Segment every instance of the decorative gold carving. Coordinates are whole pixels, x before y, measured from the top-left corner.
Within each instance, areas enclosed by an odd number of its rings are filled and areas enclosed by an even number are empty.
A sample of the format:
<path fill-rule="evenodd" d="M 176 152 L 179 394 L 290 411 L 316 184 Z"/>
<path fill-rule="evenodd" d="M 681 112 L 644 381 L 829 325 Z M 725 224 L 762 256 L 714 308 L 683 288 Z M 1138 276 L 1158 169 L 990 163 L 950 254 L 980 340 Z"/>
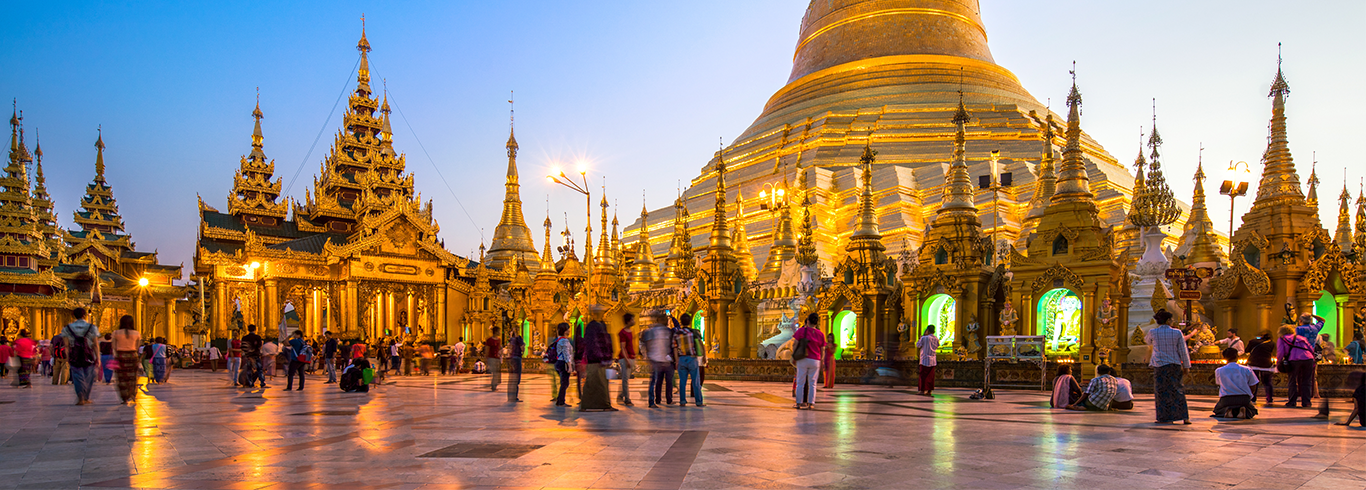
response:
<path fill-rule="evenodd" d="M 1210 281 L 1211 296 L 1215 299 L 1227 299 L 1231 297 L 1240 279 L 1251 295 L 1261 295 L 1269 293 L 1271 289 L 1270 279 L 1265 272 L 1247 263 L 1244 251 L 1250 246 L 1255 247 L 1259 250 L 1265 250 L 1269 245 L 1269 241 L 1255 230 L 1250 233 L 1248 237 L 1234 242 L 1233 251 L 1230 255 L 1231 267 L 1221 275 L 1214 278 Z"/>
<path fill-rule="evenodd" d="M 1068 268 L 1060 264 L 1055 264 L 1042 274 L 1031 283 L 1031 291 L 1035 296 L 1047 289 L 1052 288 L 1055 280 L 1062 280 L 1063 285 L 1076 291 L 1081 291 L 1084 281 L 1075 273 Z"/>

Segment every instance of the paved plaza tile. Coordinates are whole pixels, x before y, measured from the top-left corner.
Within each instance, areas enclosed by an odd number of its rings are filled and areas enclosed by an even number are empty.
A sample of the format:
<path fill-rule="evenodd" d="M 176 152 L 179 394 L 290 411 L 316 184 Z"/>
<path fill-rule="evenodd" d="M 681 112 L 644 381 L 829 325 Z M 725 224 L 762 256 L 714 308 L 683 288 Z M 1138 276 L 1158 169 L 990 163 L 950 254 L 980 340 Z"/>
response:
<path fill-rule="evenodd" d="M 845 385 L 821 392 L 816 411 L 792 410 L 785 383 L 708 381 L 705 407 L 645 409 L 643 399 L 619 412 L 587 413 L 552 407 L 548 379 L 529 375 L 522 381 L 521 404 L 507 404 L 504 392 L 490 393 L 484 376 L 394 378 L 367 394 L 348 394 L 311 377 L 306 391 L 283 391 L 283 378 L 266 391 L 231 388 L 222 372 L 177 371 L 168 385 L 149 387 L 135 407 L 119 405 L 113 387 L 97 384 L 93 406 L 75 406 L 71 387 L 42 384 L 22 390 L 0 384 L 0 488 L 353 489 L 680 489 L 1047 488 L 1312 489 L 1366 488 L 1366 431 L 1330 425 L 1345 418 L 1351 406 L 1335 399 L 1330 421 L 1314 419 L 1315 409 L 1265 408 L 1257 420 L 1228 422 L 1207 418 L 1215 397 L 1191 396 L 1192 426 L 1154 424 L 1151 395 L 1139 395 L 1133 411 L 1101 413 L 1051 411 L 1044 393 L 999 391 L 994 401 L 970 401 L 968 390 L 941 389 L 932 397 L 917 396 L 910 388 Z"/>

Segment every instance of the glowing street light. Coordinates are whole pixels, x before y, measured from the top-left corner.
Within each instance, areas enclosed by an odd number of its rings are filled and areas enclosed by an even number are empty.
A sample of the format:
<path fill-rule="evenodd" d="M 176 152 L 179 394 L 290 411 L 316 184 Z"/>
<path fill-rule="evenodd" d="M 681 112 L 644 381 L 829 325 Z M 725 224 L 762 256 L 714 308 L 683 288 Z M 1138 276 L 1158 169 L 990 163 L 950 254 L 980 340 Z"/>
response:
<path fill-rule="evenodd" d="M 592 221 L 591 211 L 593 206 L 589 189 L 586 179 L 586 162 L 580 160 L 576 164 L 580 178 L 578 182 L 567 176 L 564 171 L 555 167 L 554 173 L 547 175 L 548 181 L 558 184 L 584 195 L 586 200 L 586 223 L 585 256 L 583 261 L 588 277 L 586 283 L 588 303 L 593 304 L 594 300 L 592 285 L 592 272 L 593 262 L 591 250 L 593 237 L 591 225 Z"/>
<path fill-rule="evenodd" d="M 138 281 L 138 286 L 146 288 L 149 284 L 149 279 L 145 277 L 141 277 Z"/>
<path fill-rule="evenodd" d="M 1220 188 L 1220 194 L 1225 195 L 1230 197 L 1230 215 L 1229 224 L 1230 230 L 1229 234 L 1230 246 L 1230 252 L 1232 248 L 1232 240 L 1234 232 L 1234 210 L 1235 198 L 1247 195 L 1249 183 L 1248 181 L 1250 172 L 1247 162 L 1243 161 L 1230 161 L 1227 173 L 1228 178 L 1223 181 Z"/>

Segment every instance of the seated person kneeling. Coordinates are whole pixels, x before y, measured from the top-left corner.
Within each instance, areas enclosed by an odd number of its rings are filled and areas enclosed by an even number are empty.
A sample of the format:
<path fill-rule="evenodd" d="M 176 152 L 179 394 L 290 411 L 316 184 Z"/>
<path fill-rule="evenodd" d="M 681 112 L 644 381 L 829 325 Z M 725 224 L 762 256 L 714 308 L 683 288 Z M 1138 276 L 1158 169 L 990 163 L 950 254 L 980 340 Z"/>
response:
<path fill-rule="evenodd" d="M 1132 386 L 1130 380 L 1122 377 L 1117 369 L 1112 367 L 1110 373 L 1116 380 L 1118 387 L 1117 392 L 1110 405 L 1110 409 L 1117 410 L 1130 410 L 1134 407 L 1133 403 Z"/>
<path fill-rule="evenodd" d="M 1103 411 L 1109 410 L 1112 401 L 1118 392 L 1119 383 L 1115 377 L 1111 376 L 1111 367 L 1103 364 L 1097 367 L 1097 376 L 1088 383 L 1086 391 L 1079 402 L 1068 407 L 1069 410 L 1080 410 Z"/>
<path fill-rule="evenodd" d="M 1248 367 L 1238 364 L 1238 351 L 1233 348 L 1227 348 L 1221 353 L 1228 364 L 1215 370 L 1215 379 L 1219 387 L 1220 398 L 1213 410 L 1211 417 L 1224 418 L 1237 418 L 1252 419 L 1258 412 L 1252 402 L 1258 380 L 1256 374 Z"/>
<path fill-rule="evenodd" d="M 473 367 L 472 372 L 474 374 L 483 374 L 487 373 L 487 368 L 485 364 L 482 360 L 477 360 Z"/>

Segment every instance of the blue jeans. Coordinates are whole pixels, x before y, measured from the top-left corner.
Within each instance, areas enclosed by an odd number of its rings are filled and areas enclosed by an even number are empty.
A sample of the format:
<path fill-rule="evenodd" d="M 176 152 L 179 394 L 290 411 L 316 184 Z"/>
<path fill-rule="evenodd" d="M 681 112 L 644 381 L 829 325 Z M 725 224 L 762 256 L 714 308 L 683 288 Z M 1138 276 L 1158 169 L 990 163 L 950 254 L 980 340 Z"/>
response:
<path fill-rule="evenodd" d="M 247 386 L 251 387 L 255 385 L 257 380 L 259 380 L 262 387 L 266 387 L 266 379 L 264 367 L 264 360 L 260 357 L 255 358 L 246 358 L 244 362 L 247 362 L 249 367 L 253 370 L 247 380 Z"/>
<path fill-rule="evenodd" d="M 654 406 L 663 403 L 663 396 L 667 394 L 671 397 L 671 393 L 667 393 L 665 387 L 667 381 L 672 379 L 671 362 L 664 362 L 652 361 L 652 369 L 648 400 L 649 406 Z"/>
<path fill-rule="evenodd" d="M 100 368 L 102 371 L 104 382 L 108 383 L 113 381 L 114 370 L 108 368 L 109 363 L 113 360 L 114 356 L 111 354 L 109 355 L 101 355 L 100 360 Z"/>
<path fill-rule="evenodd" d="M 231 382 L 235 387 L 238 383 L 238 377 L 241 364 L 241 357 L 227 357 L 227 369 Z"/>
<path fill-rule="evenodd" d="M 70 367 L 70 375 L 78 401 L 84 401 L 89 400 L 97 370 L 97 366 L 90 366 L 86 367 Z"/>
<path fill-rule="evenodd" d="M 680 404 L 686 404 L 687 395 L 687 389 L 691 386 L 694 402 L 699 405 L 703 403 L 698 361 L 696 356 L 679 356 L 678 361 L 679 385 L 679 398 Z"/>
<path fill-rule="evenodd" d="M 565 403 L 566 392 L 569 384 L 569 370 L 567 362 L 557 360 L 554 364 L 556 373 L 559 378 L 559 386 L 555 401 L 556 405 L 564 405 Z"/>

